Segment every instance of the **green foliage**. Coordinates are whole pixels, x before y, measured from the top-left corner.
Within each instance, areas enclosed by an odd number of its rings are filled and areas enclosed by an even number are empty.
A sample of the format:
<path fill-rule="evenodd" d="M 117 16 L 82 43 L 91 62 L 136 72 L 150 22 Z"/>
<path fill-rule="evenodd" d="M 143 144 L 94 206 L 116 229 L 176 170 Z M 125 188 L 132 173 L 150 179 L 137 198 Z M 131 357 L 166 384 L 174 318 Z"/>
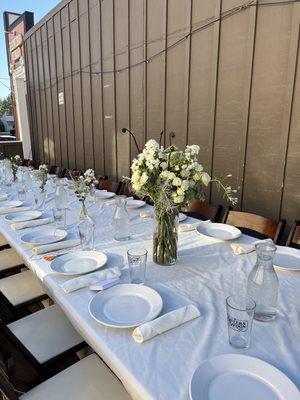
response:
<path fill-rule="evenodd" d="M 0 116 L 1 116 L 5 114 L 9 115 L 13 115 L 13 111 L 12 98 L 11 94 L 10 94 L 5 98 L 0 99 Z"/>

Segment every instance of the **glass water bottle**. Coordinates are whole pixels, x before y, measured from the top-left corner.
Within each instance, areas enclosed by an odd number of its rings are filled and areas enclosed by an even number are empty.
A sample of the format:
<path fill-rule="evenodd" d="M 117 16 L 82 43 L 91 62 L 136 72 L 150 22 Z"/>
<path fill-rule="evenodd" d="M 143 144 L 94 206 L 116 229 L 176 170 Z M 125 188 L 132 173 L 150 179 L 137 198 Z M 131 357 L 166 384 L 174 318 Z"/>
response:
<path fill-rule="evenodd" d="M 126 196 L 116 196 L 116 208 L 113 219 L 113 235 L 115 240 L 124 241 L 129 240 L 130 238 L 130 221 L 128 212 L 126 208 Z"/>
<path fill-rule="evenodd" d="M 57 184 L 55 192 L 55 207 L 59 209 L 66 208 L 67 208 L 68 204 L 68 194 L 64 186 L 62 181 L 58 181 Z"/>
<path fill-rule="evenodd" d="M 248 278 L 247 291 L 249 296 L 256 302 L 256 306 L 254 314 L 254 318 L 257 320 L 266 322 L 274 320 L 276 316 L 276 311 L 278 292 L 279 281 L 273 265 L 273 260 L 276 250 L 275 244 L 260 243 L 255 245 L 257 256 L 257 261 Z"/>

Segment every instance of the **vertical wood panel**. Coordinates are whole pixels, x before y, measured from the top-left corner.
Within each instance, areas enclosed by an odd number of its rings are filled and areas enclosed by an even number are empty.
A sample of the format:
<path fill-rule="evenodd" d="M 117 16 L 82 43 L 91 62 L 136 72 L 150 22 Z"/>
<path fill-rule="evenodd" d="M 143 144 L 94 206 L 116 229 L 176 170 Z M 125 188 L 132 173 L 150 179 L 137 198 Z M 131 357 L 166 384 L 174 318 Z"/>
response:
<path fill-rule="evenodd" d="M 35 90 L 34 77 L 34 70 L 33 57 L 31 43 L 31 38 L 25 42 L 26 48 L 25 55 L 26 57 L 25 62 L 28 67 L 26 70 L 26 78 L 28 83 L 27 94 L 27 98 L 29 110 L 31 131 L 31 138 L 32 158 L 35 159 L 39 157 L 39 148 L 37 128 L 37 118 L 36 99 L 34 91 Z"/>
<path fill-rule="evenodd" d="M 134 132 L 139 146 L 143 147 L 146 139 L 145 126 L 144 106 L 145 94 L 144 66 L 143 64 L 130 69 L 130 101 L 131 107 L 130 124 L 132 132 Z M 143 42 L 146 28 L 144 24 L 145 0 L 130 0 L 130 61 L 132 65 L 145 59 L 144 48 Z M 131 158 L 136 157 L 137 151 L 133 142 L 131 140 Z"/>
<path fill-rule="evenodd" d="M 130 141 L 129 136 L 121 133 L 121 128 L 129 126 L 129 111 L 130 107 L 129 102 L 129 71 L 124 71 L 116 74 L 115 82 L 116 84 L 116 108 L 117 112 L 116 119 L 117 147 L 118 178 L 122 178 L 123 175 L 129 176 L 130 146 Z M 115 0 L 115 66 L 116 70 L 123 68 L 128 65 L 129 54 L 128 45 L 128 30 L 129 14 L 128 16 L 129 6 L 129 0 Z"/>
<path fill-rule="evenodd" d="M 41 91 L 40 74 L 44 70 L 41 67 L 42 60 L 41 57 L 41 50 L 40 39 L 38 42 L 38 38 L 40 38 L 40 32 L 38 29 L 34 34 L 34 55 L 33 59 L 35 71 L 34 74 L 36 82 L 35 84 L 36 90 L 37 103 L 38 123 L 38 128 L 39 146 L 40 150 L 39 155 L 39 161 L 43 161 L 46 160 L 45 149 L 45 144 L 44 146 L 45 140 L 47 143 L 47 128 L 45 125 L 43 116 L 44 114 L 44 110 L 42 107 L 43 92 Z"/>
<path fill-rule="evenodd" d="M 219 28 L 219 22 L 212 26 L 192 36 L 191 47 L 190 95 L 189 102 L 189 121 L 187 142 L 197 144 L 201 146 L 200 160 L 204 167 L 209 171 L 211 170 L 212 150 L 214 130 L 214 124 L 218 62 Z M 212 18 L 217 18 L 220 14 L 220 10 L 221 4 L 220 0 L 217 0 L 203 3 L 193 1 L 193 14 L 192 25 L 194 30 L 204 25 Z"/>
<path fill-rule="evenodd" d="M 113 178 L 116 177 L 117 170 L 116 163 L 117 163 L 116 156 L 116 138 L 114 92 L 115 94 L 114 79 L 114 73 L 105 73 L 102 80 L 103 86 L 103 98 L 104 120 L 104 129 L 105 141 L 104 145 L 105 153 L 105 173 Z M 114 69 L 114 31 L 113 33 L 114 26 L 113 19 L 114 21 L 113 3 L 108 0 L 103 0 L 101 4 L 102 50 L 102 67 L 104 71 L 109 71 Z"/>
<path fill-rule="evenodd" d="M 282 152 L 280 148 L 284 134 L 281 128 L 283 119 L 288 66 L 289 49 L 291 37 L 292 13 L 292 5 L 279 5 L 269 7 L 259 7 L 257 17 L 257 29 L 254 62 L 252 90 L 246 163 L 243 203 L 243 209 L 261 214 L 275 219 L 279 218 L 282 178 Z"/>
<path fill-rule="evenodd" d="M 148 138 L 152 138 L 158 141 L 159 140 L 160 132 L 164 130 L 165 108 L 165 54 L 162 54 L 155 58 L 148 64 L 147 69 L 147 134 Z M 166 41 L 167 7 L 167 0 L 148 0 L 148 9 L 147 13 L 148 17 L 147 22 L 147 32 L 148 44 L 147 48 L 148 58 L 157 53 L 165 49 Z"/>
<path fill-rule="evenodd" d="M 103 134 L 103 115 L 102 92 L 102 78 L 101 74 L 95 74 L 96 72 L 100 72 L 102 68 L 101 59 L 101 27 L 99 21 L 101 20 L 100 15 L 100 0 L 90 1 L 89 21 L 90 23 L 90 37 L 91 59 L 91 72 L 93 72 L 91 79 L 91 88 L 92 110 L 93 138 L 94 136 L 94 160 L 96 173 L 103 174 L 104 168 L 104 157 Z"/>
<path fill-rule="evenodd" d="M 226 180 L 227 183 L 236 188 L 241 188 L 243 183 L 244 169 L 244 157 L 247 139 L 247 128 L 249 105 L 250 88 L 252 73 L 252 63 L 255 21 L 256 17 L 255 8 L 253 7 L 245 11 L 222 21 L 221 27 L 219 60 L 218 79 L 215 131 L 213 164 L 212 175 L 223 178 L 228 174 L 232 174 L 232 178 Z M 240 0 L 223 0 L 222 5 L 222 13 L 234 8 L 240 4 Z M 217 203 L 222 203 L 222 195 L 215 187 L 212 193 L 212 202 Z M 240 208 L 241 192 L 239 189 L 237 195 L 239 199 L 238 209 Z"/>
<path fill-rule="evenodd" d="M 46 87 L 45 88 L 47 111 L 48 134 L 49 138 L 49 161 L 51 165 L 55 164 L 55 150 L 54 127 L 53 109 L 52 92 L 50 73 L 50 65 L 49 52 L 48 35 L 54 34 L 51 30 L 52 26 L 50 18 L 50 24 L 46 23 L 42 29 L 43 53 L 44 64 L 45 82 Z"/>
<path fill-rule="evenodd" d="M 54 32 L 54 18 L 52 18 L 47 22 L 48 30 L 47 28 L 48 38 L 49 64 L 50 64 L 50 81 L 51 95 L 52 109 L 53 129 L 53 133 L 55 146 L 54 153 L 54 161 L 55 165 L 62 165 L 61 154 L 61 147 L 59 119 L 58 98 L 57 82 L 56 59 L 55 43 Z"/>
<path fill-rule="evenodd" d="M 186 123 L 187 105 L 188 83 L 188 76 L 189 68 L 188 64 L 189 58 L 189 43 L 186 39 L 182 44 L 168 50 L 167 57 L 167 80 L 166 85 L 167 89 L 166 96 L 166 133 L 173 131 L 176 133 L 176 144 L 183 149 L 186 143 L 187 130 Z M 190 31 L 191 7 L 191 0 L 171 0 L 168 6 L 168 35 L 167 46 L 171 45 Z"/>
<path fill-rule="evenodd" d="M 85 154 L 84 149 L 84 131 L 83 126 L 82 103 L 81 77 L 80 66 L 81 63 L 80 56 L 79 23 L 78 18 L 78 8 L 76 0 L 72 0 L 69 4 L 69 13 L 70 35 L 71 44 L 70 48 L 71 52 L 71 61 L 72 83 L 73 107 L 74 129 L 75 134 L 74 138 L 75 150 L 75 167 L 82 170 L 84 169 L 84 158 Z"/>

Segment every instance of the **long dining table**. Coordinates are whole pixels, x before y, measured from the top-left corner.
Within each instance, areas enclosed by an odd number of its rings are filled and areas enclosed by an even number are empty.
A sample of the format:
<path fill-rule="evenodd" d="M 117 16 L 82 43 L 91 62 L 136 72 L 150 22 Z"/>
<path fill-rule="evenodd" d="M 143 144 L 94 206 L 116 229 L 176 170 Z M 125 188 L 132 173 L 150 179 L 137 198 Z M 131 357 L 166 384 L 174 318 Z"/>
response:
<path fill-rule="evenodd" d="M 225 300 L 227 296 L 234 294 L 245 294 L 248 275 L 256 260 L 255 252 L 244 255 L 234 255 L 229 243 L 201 235 L 195 230 L 179 232 L 179 245 L 178 262 L 173 266 L 158 266 L 152 260 L 152 242 L 153 220 L 149 218 L 140 218 L 140 211 L 150 211 L 151 205 L 130 211 L 131 223 L 131 240 L 124 242 L 118 242 L 113 239 L 112 222 L 115 205 L 104 205 L 101 210 L 98 201 L 88 209 L 95 222 L 95 248 L 108 256 L 107 268 L 118 265 L 122 269 L 121 284 L 130 282 L 126 258 L 126 250 L 141 246 L 149 251 L 146 275 L 146 284 L 156 290 L 164 300 L 162 314 L 184 305 L 193 304 L 200 309 L 200 317 L 141 344 L 136 343 L 132 337 L 132 329 L 119 329 L 103 326 L 89 315 L 88 305 L 95 294 L 88 287 L 66 294 L 59 285 L 69 278 L 53 272 L 50 267 L 50 263 L 39 256 L 32 256 L 32 250 L 21 242 L 21 236 L 33 229 L 38 230 L 44 227 L 28 228 L 15 232 L 7 222 L 0 216 L 0 231 L 23 259 L 28 268 L 40 279 L 47 293 L 62 309 L 75 328 L 120 379 L 133 399 L 144 400 L 187 400 L 189 396 L 189 383 L 196 367 L 206 359 L 221 354 L 243 354 L 259 358 L 282 370 L 300 389 L 300 273 L 278 271 L 279 283 L 278 313 L 274 322 L 266 323 L 254 321 L 253 325 L 251 347 L 247 350 L 238 350 L 229 345 Z M 79 217 L 79 203 L 70 196 L 71 204 L 67 214 L 67 224 L 73 224 Z M 243 235 L 236 242 L 251 243 L 256 239 Z M 73 238 L 77 235 L 76 228 L 68 229 L 68 238 Z M 46 213 L 51 211 L 55 203 L 51 201 L 46 204 Z M 196 223 L 191 217 L 183 223 Z"/>

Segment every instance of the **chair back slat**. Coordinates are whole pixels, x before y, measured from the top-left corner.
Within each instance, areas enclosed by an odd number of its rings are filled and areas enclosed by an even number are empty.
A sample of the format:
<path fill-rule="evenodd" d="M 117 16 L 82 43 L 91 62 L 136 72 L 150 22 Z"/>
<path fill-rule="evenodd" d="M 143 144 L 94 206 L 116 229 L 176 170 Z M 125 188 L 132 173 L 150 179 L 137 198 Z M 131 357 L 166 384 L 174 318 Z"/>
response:
<path fill-rule="evenodd" d="M 105 190 L 119 194 L 121 189 L 122 182 L 113 181 L 107 180 L 100 180 L 98 185 L 98 189 L 103 190 Z"/>
<path fill-rule="evenodd" d="M 293 247 L 299 249 L 300 249 L 300 220 L 296 220 L 293 224 L 289 232 L 288 237 L 286 242 L 286 246 Z"/>
<path fill-rule="evenodd" d="M 271 238 L 275 244 L 279 242 L 282 236 L 286 222 L 283 220 L 277 221 L 255 214 L 244 212 L 230 210 L 225 213 L 223 223 L 224 223 L 240 228 L 244 228 L 248 230 L 256 232 L 268 238 Z"/>
<path fill-rule="evenodd" d="M 198 200 L 194 200 L 189 206 L 187 210 L 187 214 L 194 217 L 204 220 L 210 220 L 213 222 L 215 222 L 219 220 L 221 216 L 223 208 L 221 205 L 217 205 L 211 204 L 207 202 Z"/>

